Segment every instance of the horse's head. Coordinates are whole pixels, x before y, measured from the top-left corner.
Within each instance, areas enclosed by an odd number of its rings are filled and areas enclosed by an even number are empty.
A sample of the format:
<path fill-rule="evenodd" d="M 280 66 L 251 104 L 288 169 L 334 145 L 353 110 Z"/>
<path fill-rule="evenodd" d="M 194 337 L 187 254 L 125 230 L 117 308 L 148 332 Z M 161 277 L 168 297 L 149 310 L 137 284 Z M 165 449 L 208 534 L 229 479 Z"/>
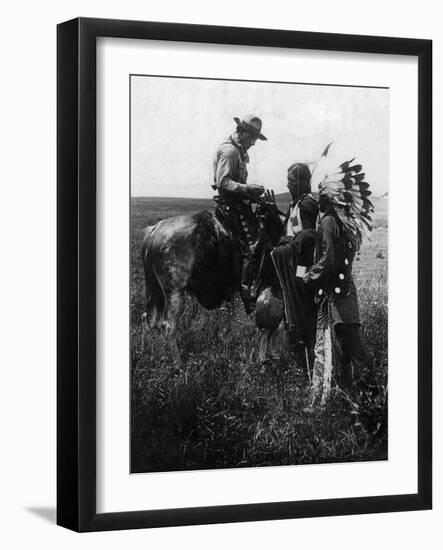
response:
<path fill-rule="evenodd" d="M 260 236 L 265 238 L 267 240 L 275 247 L 283 233 L 284 228 L 284 224 L 281 217 L 285 215 L 278 210 L 275 200 L 274 192 L 266 192 L 265 196 L 259 200 L 256 212 L 258 223 Z"/>

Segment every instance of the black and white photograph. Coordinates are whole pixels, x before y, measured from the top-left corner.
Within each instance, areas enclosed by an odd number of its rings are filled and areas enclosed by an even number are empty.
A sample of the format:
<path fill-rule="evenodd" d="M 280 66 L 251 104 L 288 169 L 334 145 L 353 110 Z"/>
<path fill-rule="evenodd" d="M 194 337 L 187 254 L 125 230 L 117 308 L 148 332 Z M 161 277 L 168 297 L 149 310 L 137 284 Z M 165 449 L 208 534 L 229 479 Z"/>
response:
<path fill-rule="evenodd" d="M 357 5 L 350 0 L 264 3 L 230 0 L 215 5 L 201 0 L 153 2 L 86 0 L 24 2 L 4 6 L 2 113 L 2 336 L 2 547 L 11 550 L 44 546 L 46 550 L 145 548 L 168 550 L 264 550 L 295 547 L 332 550 L 437 549 L 441 547 L 443 484 L 437 482 L 443 447 L 443 407 L 438 392 L 442 385 L 443 269 L 443 186 L 438 183 L 443 142 L 443 40 L 439 3 L 428 0 L 402 8 L 381 0 Z"/>
<path fill-rule="evenodd" d="M 135 473 L 320 464 L 388 460 L 388 384 L 389 88 L 316 83 L 252 81 L 131 74 L 129 79 L 130 129 L 130 394 L 130 473 Z"/>

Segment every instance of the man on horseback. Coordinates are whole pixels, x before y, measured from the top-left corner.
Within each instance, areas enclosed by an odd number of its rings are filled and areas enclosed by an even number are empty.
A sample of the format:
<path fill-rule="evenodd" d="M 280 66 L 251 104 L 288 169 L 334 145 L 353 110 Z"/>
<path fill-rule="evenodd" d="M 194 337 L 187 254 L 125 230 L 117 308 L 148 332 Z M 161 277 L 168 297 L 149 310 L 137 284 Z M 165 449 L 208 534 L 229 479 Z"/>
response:
<path fill-rule="evenodd" d="M 214 181 L 213 188 L 217 190 L 219 194 L 215 199 L 217 202 L 216 215 L 220 222 L 224 224 L 234 236 L 239 246 L 240 258 L 240 265 L 238 270 L 240 275 L 240 291 L 247 315 L 253 311 L 254 298 L 251 294 L 251 274 L 252 248 L 257 239 L 257 221 L 252 208 L 252 204 L 257 201 L 264 191 L 264 187 L 260 185 L 247 183 L 247 163 L 249 162 L 248 149 L 254 145 L 257 140 L 266 140 L 267 138 L 261 133 L 262 123 L 261 119 L 254 115 L 248 115 L 242 119 L 234 118 L 237 125 L 234 133 L 220 145 L 215 155 L 213 164 L 214 172 Z"/>

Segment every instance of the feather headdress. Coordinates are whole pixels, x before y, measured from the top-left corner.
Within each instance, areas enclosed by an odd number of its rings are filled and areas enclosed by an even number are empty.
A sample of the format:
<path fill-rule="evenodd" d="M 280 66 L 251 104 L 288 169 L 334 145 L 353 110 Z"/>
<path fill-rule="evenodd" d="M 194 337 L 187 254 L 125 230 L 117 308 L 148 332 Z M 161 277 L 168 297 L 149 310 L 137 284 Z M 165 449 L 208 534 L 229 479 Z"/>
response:
<path fill-rule="evenodd" d="M 364 235 L 368 237 L 373 227 L 371 215 L 374 211 L 374 207 L 369 198 L 371 194 L 369 184 L 365 180 L 365 174 L 362 170 L 362 164 L 354 163 L 355 157 L 350 160 L 343 162 L 330 174 L 324 174 L 318 184 L 319 197 L 326 196 L 329 200 L 342 224 L 346 236 L 357 250 L 359 249 Z M 331 144 L 329 144 L 321 157 L 326 157 Z"/>

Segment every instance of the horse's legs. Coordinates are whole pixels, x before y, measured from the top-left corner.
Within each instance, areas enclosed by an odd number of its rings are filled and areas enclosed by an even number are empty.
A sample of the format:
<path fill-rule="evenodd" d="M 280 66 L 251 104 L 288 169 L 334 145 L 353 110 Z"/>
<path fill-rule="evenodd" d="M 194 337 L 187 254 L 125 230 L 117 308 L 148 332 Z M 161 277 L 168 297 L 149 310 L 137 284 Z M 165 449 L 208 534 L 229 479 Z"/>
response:
<path fill-rule="evenodd" d="M 164 328 L 168 344 L 173 360 L 175 366 L 181 367 L 182 363 L 176 339 L 177 333 L 177 319 L 181 312 L 183 307 L 183 292 L 179 290 L 175 291 L 166 292 L 165 296 L 164 319 L 161 324 Z"/>
<path fill-rule="evenodd" d="M 179 287 L 174 289 L 171 273 L 166 270 L 165 272 L 158 272 L 152 268 L 151 290 L 146 292 L 147 302 L 147 308 L 150 307 L 148 316 L 150 311 L 150 326 L 156 326 L 157 322 L 164 331 L 172 358 L 175 366 L 181 368 L 182 363 L 176 339 L 177 333 L 177 319 L 183 307 L 183 301 L 184 289 Z M 155 293 L 152 292 L 152 287 L 154 281 L 155 283 Z"/>
<path fill-rule="evenodd" d="M 164 306 L 164 293 L 156 273 L 147 256 L 143 257 L 145 276 L 145 313 L 142 314 L 142 321 L 147 323 L 151 329 L 156 328 L 158 325 L 160 316 Z"/>
<path fill-rule="evenodd" d="M 158 326 L 162 308 L 164 303 L 162 292 L 160 288 L 158 289 L 161 296 L 153 295 L 147 287 L 145 301 L 145 311 L 142 315 L 142 321 L 147 323 L 152 330 Z"/>

